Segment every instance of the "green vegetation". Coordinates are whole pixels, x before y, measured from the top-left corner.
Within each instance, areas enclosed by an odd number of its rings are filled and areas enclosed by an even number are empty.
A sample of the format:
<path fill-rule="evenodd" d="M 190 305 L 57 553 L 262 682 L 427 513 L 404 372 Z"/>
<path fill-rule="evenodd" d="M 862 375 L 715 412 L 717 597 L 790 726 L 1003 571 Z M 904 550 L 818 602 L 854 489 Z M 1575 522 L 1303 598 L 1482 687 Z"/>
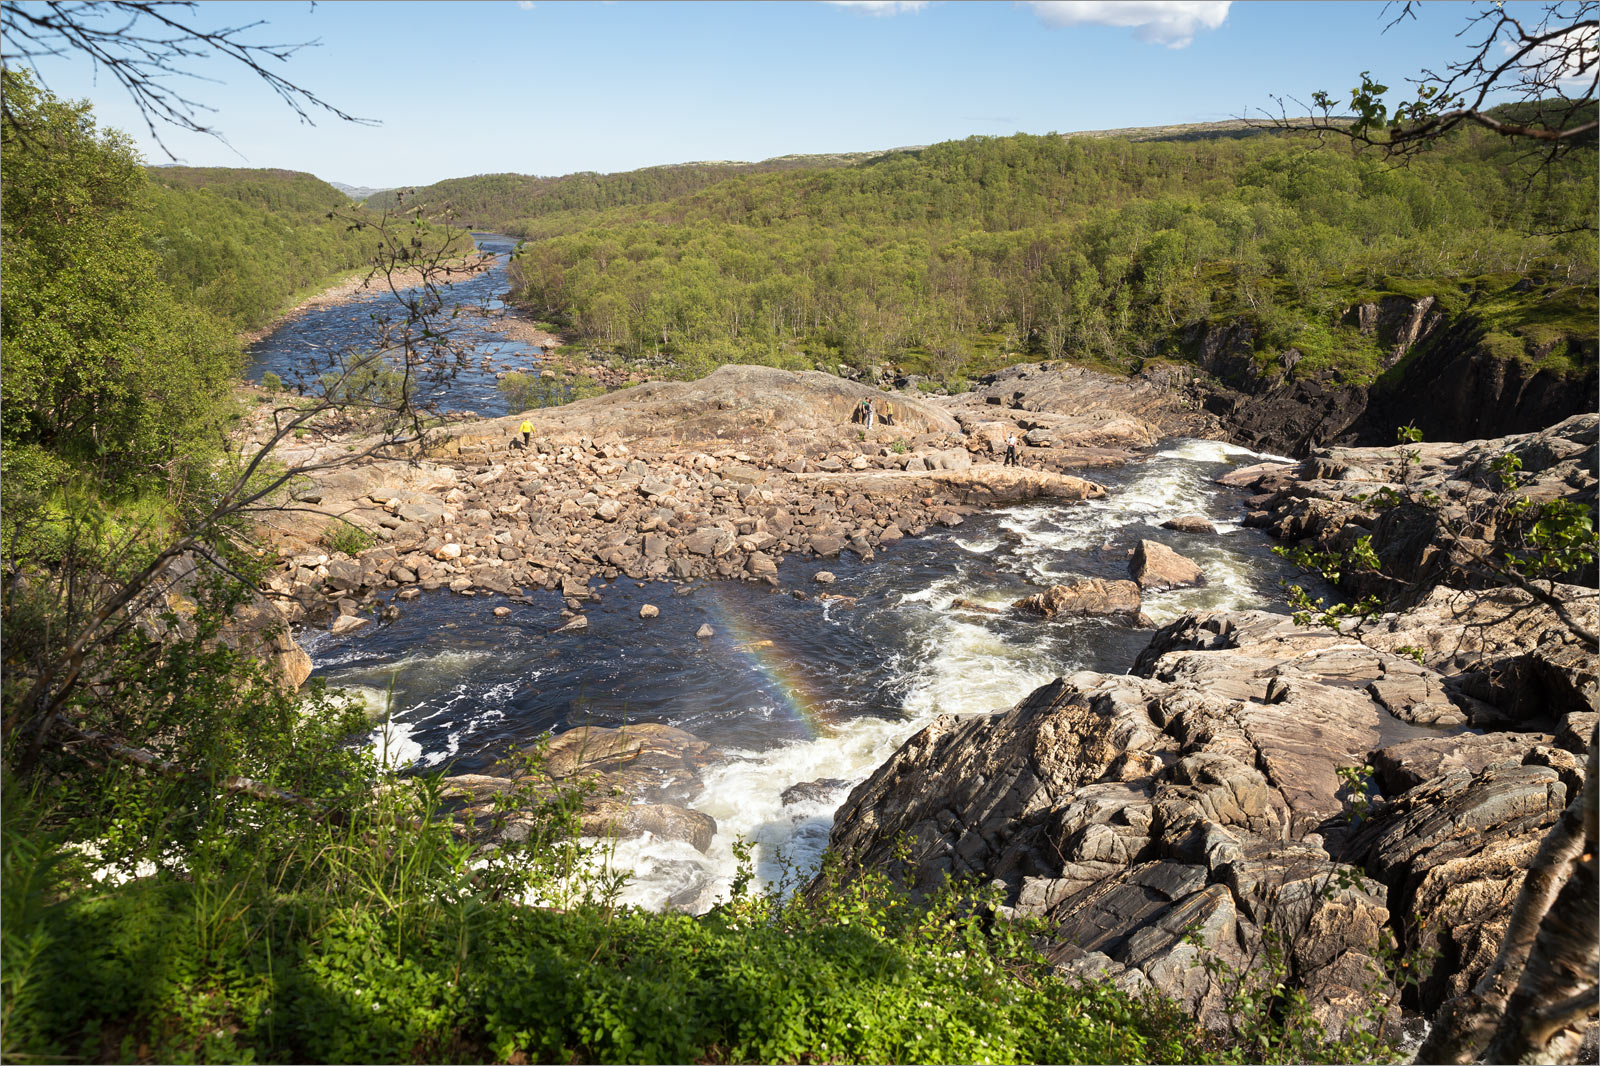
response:
<path fill-rule="evenodd" d="M 22 76 L 6 72 L 2 79 L 7 108 L 0 138 L 7 152 L 0 212 L 0 239 L 5 246 L 0 393 L 2 405 L 4 549 L 17 562 L 58 541 L 67 525 L 106 524 L 105 509 L 177 483 L 202 479 L 219 452 L 217 441 L 239 365 L 236 342 L 214 318 L 181 300 L 160 280 L 158 259 L 146 244 L 145 177 L 123 135 L 97 130 L 86 106 L 55 101 Z"/>
<path fill-rule="evenodd" d="M 415 209 L 427 217 L 448 209 L 461 223 L 479 229 L 503 231 L 515 221 L 561 212 L 594 211 L 672 200 L 726 180 L 750 174 L 826 166 L 851 165 L 874 157 L 867 153 L 816 156 L 785 156 L 757 163 L 707 162 L 658 166 L 614 174 L 583 172 L 557 177 L 542 177 L 505 173 L 450 179 L 418 189 L 385 191 L 366 198 L 362 203 L 372 210 Z"/>
<path fill-rule="evenodd" d="M 180 295 L 219 316 L 239 330 L 263 327 L 299 295 L 321 287 L 338 276 L 371 266 L 378 247 L 372 231 L 355 223 L 373 221 L 374 215 L 352 205 L 343 193 L 311 175 L 289 171 L 216 168 L 152 167 L 147 170 L 151 187 L 150 242 L 162 256 L 163 277 Z M 463 254 L 471 250 L 470 237 L 462 230 L 455 248 Z"/>
<path fill-rule="evenodd" d="M 1138 357 L 1193 356 L 1206 332 L 1244 325 L 1263 367 L 1293 346 L 1303 355 L 1301 372 L 1331 370 L 1369 381 L 1381 370 L 1379 341 L 1360 332 L 1347 311 L 1388 296 L 1433 296 L 1442 311 L 1484 310 L 1504 335 L 1523 339 L 1532 359 L 1558 361 L 1569 351 L 1594 351 L 1596 253 L 1590 235 L 1529 236 L 1520 229 L 1551 213 L 1590 218 L 1596 190 L 1593 149 L 1576 152 L 1528 190 L 1508 166 L 1516 149 L 1487 133 L 1465 132 L 1403 170 L 1284 135 L 1160 144 L 1034 136 L 976 138 L 885 156 L 863 164 L 740 174 L 671 200 L 654 191 L 630 205 L 552 211 L 544 200 L 505 229 L 526 239 L 513 268 L 517 300 L 534 314 L 557 319 L 585 345 L 634 357 L 665 355 L 690 373 L 730 360 L 793 366 L 884 363 L 950 380 L 1021 358 L 1066 358 L 1125 366 Z"/>
<path fill-rule="evenodd" d="M 340 521 L 332 525 L 321 537 L 321 543 L 331 551 L 343 553 L 353 557 L 374 545 L 374 539 L 370 534 L 359 528 L 346 522 Z"/>
<path fill-rule="evenodd" d="M 149 241 L 161 257 L 163 279 L 184 298 L 205 308 L 239 330 L 259 328 L 290 303 L 293 296 L 370 264 L 372 257 L 371 241 L 330 212 L 354 213 L 345 195 L 311 175 L 287 171 L 214 168 L 148 167 L 150 191 Z"/>
<path fill-rule="evenodd" d="M 573 375 L 559 376 L 538 371 L 531 372 L 513 371 L 507 373 L 497 384 L 497 388 L 506 399 L 512 413 L 559 405 L 578 399 L 603 394 L 605 390 L 603 386 L 589 378 Z"/>

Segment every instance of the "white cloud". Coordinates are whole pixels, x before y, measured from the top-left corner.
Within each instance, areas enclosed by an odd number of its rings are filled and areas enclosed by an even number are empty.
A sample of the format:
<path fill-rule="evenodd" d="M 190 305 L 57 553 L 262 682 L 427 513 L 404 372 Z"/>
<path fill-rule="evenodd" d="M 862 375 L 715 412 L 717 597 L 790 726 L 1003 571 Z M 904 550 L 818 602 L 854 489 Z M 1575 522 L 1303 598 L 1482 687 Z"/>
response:
<path fill-rule="evenodd" d="M 517 0 L 517 6 L 523 10 L 532 10 L 535 8 L 535 4 L 534 0 Z"/>
<path fill-rule="evenodd" d="M 1198 31 L 1218 29 L 1226 19 L 1231 0 L 1029 0 L 1029 5 L 1040 19 L 1052 26 L 1097 25 L 1134 28 L 1136 39 L 1174 49 L 1186 47 Z"/>
<path fill-rule="evenodd" d="M 1517 63 L 1518 73 L 1523 82 L 1548 87 L 1553 84 L 1566 91 L 1588 84 L 1594 78 L 1594 67 L 1600 60 L 1600 34 L 1592 25 L 1574 28 L 1531 51 Z M 1502 50 L 1508 57 L 1518 50 L 1511 41 L 1501 41 Z"/>
<path fill-rule="evenodd" d="M 850 7 L 875 16 L 889 16 L 904 13 L 915 13 L 926 7 L 930 0 L 824 0 L 834 6 Z"/>

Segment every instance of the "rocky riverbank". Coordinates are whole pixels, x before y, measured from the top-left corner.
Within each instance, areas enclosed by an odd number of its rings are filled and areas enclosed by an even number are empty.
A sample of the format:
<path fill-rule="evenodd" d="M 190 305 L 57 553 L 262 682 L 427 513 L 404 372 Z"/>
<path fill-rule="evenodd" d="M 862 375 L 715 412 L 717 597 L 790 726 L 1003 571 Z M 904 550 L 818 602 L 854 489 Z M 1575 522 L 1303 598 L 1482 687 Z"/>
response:
<path fill-rule="evenodd" d="M 422 284 L 425 279 L 421 270 L 416 268 L 402 268 L 385 275 L 364 271 L 357 272 L 305 298 L 278 316 L 269 324 L 258 329 L 242 332 L 238 336 L 241 343 L 247 345 L 258 342 L 282 326 L 285 322 L 316 309 L 381 295 Z M 494 267 L 494 256 L 482 253 L 474 253 L 434 274 L 435 279 L 451 282 L 475 276 Z"/>
<path fill-rule="evenodd" d="M 952 527 L 976 510 L 1039 498 L 1083 500 L 1104 494 L 1100 484 L 1074 473 L 1121 463 L 1170 432 L 1166 411 L 1152 404 L 1149 419 L 1120 411 L 1114 379 L 1086 379 L 1104 396 L 1077 402 L 1075 414 L 1023 415 L 893 394 L 819 373 L 728 366 L 698 382 L 650 384 L 526 415 L 535 428 L 525 449 L 518 429 L 524 416 L 450 424 L 433 435 L 422 461 L 378 460 L 321 472 L 297 491 L 296 509 L 266 516 L 262 531 L 286 560 L 267 587 L 287 600 L 292 621 L 352 628 L 367 623 L 375 598 L 389 590 L 448 588 L 463 595 L 520 596 L 533 589 L 561 589 L 570 612 L 579 612 L 605 581 L 715 577 L 778 582 L 782 562 L 791 553 L 827 557 L 849 550 L 863 557 L 936 524 Z M 376 543 L 354 557 L 319 546 L 318 537 L 337 522 L 356 527 Z M 332 440 L 283 449 L 290 463 L 336 456 L 345 443 Z M 1023 466 L 1004 466 L 1004 440 L 1011 432 L 1026 436 Z M 864 400 L 878 403 L 888 418 L 872 427 L 851 420 Z"/>
<path fill-rule="evenodd" d="M 1451 576 L 1450 553 L 1477 549 L 1435 543 L 1371 510 L 1376 487 L 1396 471 L 1438 485 L 1447 512 L 1493 490 L 1491 457 L 1509 452 L 1524 459 L 1533 498 L 1594 499 L 1596 419 L 1583 415 L 1541 434 L 1424 449 L 1420 459 L 1400 464 L 1394 449 L 1336 450 L 1297 464 L 1244 469 L 1227 479 L 1260 490 L 1245 502 L 1254 523 L 1281 535 L 1342 543 L 1359 530 L 1410 570 L 1413 606 L 1337 630 L 1297 627 L 1285 616 L 1251 612 L 1190 615 L 1160 630 L 1127 676 L 1080 672 L 1044 686 L 1007 712 L 935 721 L 854 792 L 837 814 L 830 842 L 847 869 L 895 867 L 920 889 L 956 874 L 998 883 L 1009 911 L 1046 920 L 1049 952 L 1064 972 L 1162 989 L 1214 1026 L 1225 1024 L 1227 983 L 1280 978 L 1305 991 L 1317 1016 L 1336 1028 L 1371 1022 L 1373 1005 L 1402 1004 L 1427 1016 L 1474 987 L 1494 960 L 1532 855 L 1590 773 L 1597 717 L 1595 655 L 1561 614 L 1594 632 L 1597 596 L 1591 586 L 1553 585 L 1558 609 L 1514 588 L 1458 589 L 1434 581 Z M 1419 984 L 1403 987 L 1383 964 L 1389 945 L 1431 965 Z M 901 840 L 914 840 L 906 865 L 894 858 Z"/>

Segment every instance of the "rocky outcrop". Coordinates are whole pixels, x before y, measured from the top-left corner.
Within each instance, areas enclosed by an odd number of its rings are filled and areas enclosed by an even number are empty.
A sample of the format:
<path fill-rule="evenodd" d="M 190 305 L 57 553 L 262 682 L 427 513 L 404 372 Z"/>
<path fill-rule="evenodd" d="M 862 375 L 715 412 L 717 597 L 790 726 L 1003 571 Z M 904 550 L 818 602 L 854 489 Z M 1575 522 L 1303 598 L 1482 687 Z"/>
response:
<path fill-rule="evenodd" d="M 1024 433 L 1035 433 L 1034 444 L 1046 440 L 1059 447 L 1076 448 L 1153 444 L 1164 436 L 1220 436 L 1221 426 L 1198 407 L 1189 375 L 1177 367 L 1155 366 L 1129 377 L 1114 376 L 1064 362 L 1017 364 L 976 380 L 970 390 L 944 402 L 954 416 L 972 426 L 1016 427 Z"/>
<path fill-rule="evenodd" d="M 1406 949 L 1438 953 L 1432 978 L 1408 1005 L 1428 1009 L 1477 980 L 1492 957 L 1527 859 L 1582 777 L 1588 733 L 1573 752 L 1540 731 L 1451 736 L 1417 722 L 1474 706 L 1446 673 L 1354 634 L 1299 628 L 1284 616 L 1247 612 L 1189 615 L 1160 630 L 1128 676 L 1076 673 L 1044 686 L 1007 712 L 934 721 L 853 792 L 838 813 L 829 845 L 851 866 L 894 868 L 921 892 L 959 874 L 1002 885 L 1006 908 L 1047 922 L 1049 955 L 1066 974 L 1104 976 L 1128 988 L 1152 986 L 1173 996 L 1210 1024 L 1223 1024 L 1224 991 L 1202 952 L 1246 983 L 1266 975 L 1268 958 L 1282 956 L 1286 979 L 1306 991 L 1317 1014 L 1335 1028 L 1356 1021 L 1374 1002 L 1401 997 L 1376 963 L 1384 935 L 1395 934 Z M 1370 796 L 1350 791 L 1362 765 L 1374 767 Z M 896 841 L 912 841 L 901 866 Z"/>
<path fill-rule="evenodd" d="M 557 735 L 545 744 L 528 747 L 522 759 L 498 764 L 492 773 L 445 777 L 445 796 L 492 838 L 520 839 L 542 817 L 527 812 L 528 803 L 562 790 L 577 791 L 581 798 L 580 828 L 584 836 L 626 838 L 648 833 L 664 839 L 685 841 L 704 853 L 717 832 L 714 818 L 689 806 L 705 789 L 699 773 L 720 755 L 712 745 L 680 729 L 648 723 L 615 729 L 580 727 Z"/>
<path fill-rule="evenodd" d="M 1101 466 L 1129 458 L 1129 441 L 1145 444 L 1157 439 L 1149 425 L 1130 435 L 1100 432 L 1116 420 L 1104 410 L 1095 433 L 1029 449 L 1049 457 L 1005 467 L 972 426 L 935 404 L 814 373 L 797 374 L 757 367 L 726 367 L 698 382 L 649 385 L 529 414 L 537 435 L 528 449 L 514 431 L 522 416 L 446 426 L 421 460 L 382 459 L 327 471 L 298 491 L 296 510 L 267 516 L 262 529 L 286 561 L 266 582 L 268 591 L 284 598 L 293 621 L 356 630 L 388 590 L 447 588 L 462 595 L 523 597 L 532 589 L 560 589 L 570 613 L 598 594 L 596 586 L 625 576 L 638 580 L 732 578 L 777 584 L 787 557 L 854 554 L 863 559 L 933 526 L 953 527 L 978 510 L 1037 499 L 1082 500 L 1104 496 L 1102 485 L 1063 471 L 1076 465 Z M 375 543 L 352 557 L 310 539 L 330 526 L 354 527 Z M 850 420 L 862 399 L 872 399 L 893 423 L 867 428 Z"/>
<path fill-rule="evenodd" d="M 1255 449 L 1298 456 L 1327 445 L 1379 445 L 1391 441 L 1396 426 L 1415 423 L 1429 439 L 1455 439 L 1528 432 L 1593 408 L 1597 377 L 1595 336 L 1541 332 L 1538 345 L 1523 337 L 1495 336 L 1471 308 L 1446 312 L 1432 294 L 1413 297 L 1390 295 L 1345 309 L 1337 325 L 1360 334 L 1379 350 L 1376 377 L 1305 368 L 1298 350 L 1291 347 L 1275 353 L 1262 350 L 1255 328 L 1247 321 L 1198 325 L 1182 338 L 1181 348 L 1213 381 L 1199 387 L 1205 410 L 1223 422 L 1228 438 Z M 1563 346 L 1568 359 L 1541 364 L 1537 360 Z M 1532 289 L 1531 282 L 1520 282 L 1516 291 Z"/>

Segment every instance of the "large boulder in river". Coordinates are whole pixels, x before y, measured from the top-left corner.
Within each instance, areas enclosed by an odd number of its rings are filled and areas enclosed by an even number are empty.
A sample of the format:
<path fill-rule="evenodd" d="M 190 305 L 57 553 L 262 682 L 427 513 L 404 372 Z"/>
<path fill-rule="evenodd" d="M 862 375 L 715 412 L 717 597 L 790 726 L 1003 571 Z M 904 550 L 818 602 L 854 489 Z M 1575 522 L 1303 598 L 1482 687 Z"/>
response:
<path fill-rule="evenodd" d="M 1157 541 L 1141 539 L 1135 547 L 1129 566 L 1130 574 L 1141 589 L 1161 590 L 1203 584 L 1205 575 L 1197 564 Z"/>
<path fill-rule="evenodd" d="M 1139 618 L 1141 602 L 1139 588 L 1134 581 L 1092 578 L 1065 585 L 1055 585 L 1042 592 L 1018 599 L 1010 605 L 1016 610 L 1048 619 L 1059 617 L 1105 617 L 1131 622 Z"/>

